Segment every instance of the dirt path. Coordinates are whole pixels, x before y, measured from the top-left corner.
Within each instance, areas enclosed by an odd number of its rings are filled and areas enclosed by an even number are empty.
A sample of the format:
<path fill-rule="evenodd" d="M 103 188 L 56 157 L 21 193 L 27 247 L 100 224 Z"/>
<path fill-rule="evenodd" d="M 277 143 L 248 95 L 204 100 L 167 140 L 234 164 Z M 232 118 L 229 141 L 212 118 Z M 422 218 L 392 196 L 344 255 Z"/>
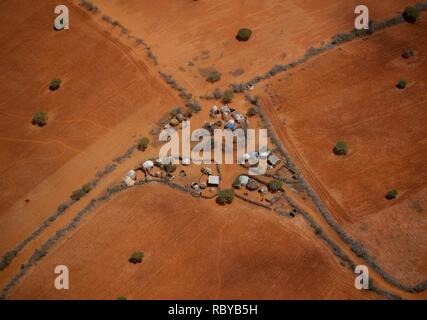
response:
<path fill-rule="evenodd" d="M 293 147 L 288 138 L 280 120 L 278 118 L 274 110 L 274 107 L 270 99 L 263 97 L 263 106 L 272 125 L 273 129 L 278 135 L 281 140 L 284 144 L 296 164 L 302 175 L 315 190 L 319 194 L 321 199 L 328 199 L 333 206 L 333 198 L 313 174 Z M 364 260 L 358 257 L 351 249 L 348 244 L 344 242 L 327 222 L 318 210 L 313 210 L 299 201 L 299 204 L 316 222 L 322 228 L 324 233 L 339 246 L 342 251 L 357 265 L 363 265 L 367 263 Z M 409 293 L 403 290 L 399 289 L 392 285 L 371 268 L 370 271 L 370 276 L 376 285 L 378 287 L 389 292 L 406 299 L 427 299 L 427 291 L 419 293 Z"/>

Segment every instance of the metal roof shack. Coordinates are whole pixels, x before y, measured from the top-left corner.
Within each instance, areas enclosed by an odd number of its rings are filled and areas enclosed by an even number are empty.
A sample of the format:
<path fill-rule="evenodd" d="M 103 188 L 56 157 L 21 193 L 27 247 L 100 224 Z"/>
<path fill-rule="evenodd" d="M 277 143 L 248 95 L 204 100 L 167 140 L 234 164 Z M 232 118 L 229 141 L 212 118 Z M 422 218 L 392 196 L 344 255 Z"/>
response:
<path fill-rule="evenodd" d="M 268 163 L 273 166 L 276 166 L 280 161 L 280 159 L 274 155 L 270 155 L 268 158 Z"/>
<path fill-rule="evenodd" d="M 219 186 L 220 182 L 220 177 L 218 176 L 210 175 L 208 178 L 208 185 L 211 186 Z"/>

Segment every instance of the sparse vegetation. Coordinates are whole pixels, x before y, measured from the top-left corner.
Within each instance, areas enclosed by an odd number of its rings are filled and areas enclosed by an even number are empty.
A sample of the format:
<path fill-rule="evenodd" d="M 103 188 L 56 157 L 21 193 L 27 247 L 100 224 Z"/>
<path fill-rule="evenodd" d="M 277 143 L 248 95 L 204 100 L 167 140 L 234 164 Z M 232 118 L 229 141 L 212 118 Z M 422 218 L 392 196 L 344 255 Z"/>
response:
<path fill-rule="evenodd" d="M 391 200 L 395 199 L 397 197 L 398 193 L 399 192 L 395 189 L 392 189 L 387 192 L 385 197 L 387 198 L 385 199 Z"/>
<path fill-rule="evenodd" d="M 415 53 L 413 49 L 411 48 L 407 48 L 409 49 L 405 49 L 402 54 L 402 57 L 406 59 L 410 59 L 409 58 L 415 55 Z"/>
<path fill-rule="evenodd" d="M 91 184 L 85 184 L 79 189 L 74 191 L 70 197 L 72 200 L 77 201 L 78 201 L 84 196 L 90 192 L 92 188 L 90 185 Z"/>
<path fill-rule="evenodd" d="M 176 171 L 177 167 L 175 164 L 171 163 L 167 163 L 163 165 L 163 169 L 164 169 L 166 173 L 170 174 Z"/>
<path fill-rule="evenodd" d="M 117 300 L 127 300 L 127 297 L 123 296 L 119 296 L 118 295 Z"/>
<path fill-rule="evenodd" d="M 49 89 L 52 91 L 58 90 L 60 88 L 62 81 L 60 79 L 56 78 L 52 80 L 50 84 Z"/>
<path fill-rule="evenodd" d="M 215 70 L 210 72 L 209 73 L 207 77 L 207 81 L 211 83 L 214 83 L 220 80 L 222 75 L 221 73 Z"/>
<path fill-rule="evenodd" d="M 258 112 L 256 108 L 254 107 L 250 107 L 247 112 L 247 116 L 251 117 L 256 115 Z"/>
<path fill-rule="evenodd" d="M 222 99 L 224 104 L 230 103 L 232 102 L 234 95 L 232 91 L 228 90 L 226 90 L 223 94 Z"/>
<path fill-rule="evenodd" d="M 137 146 L 138 150 L 143 151 L 145 151 L 147 148 L 149 144 L 149 139 L 146 137 L 142 137 L 144 138 L 141 138 L 138 142 Z"/>
<path fill-rule="evenodd" d="M 179 114 L 184 114 L 183 109 L 180 107 L 176 107 L 172 109 L 170 113 L 170 114 L 172 117 L 176 117 Z"/>
<path fill-rule="evenodd" d="M 234 198 L 234 193 L 232 189 L 223 189 L 218 192 L 218 195 L 216 199 L 216 202 L 221 205 L 230 204 L 231 204 Z"/>
<path fill-rule="evenodd" d="M 349 149 L 348 145 L 346 141 L 338 141 L 335 145 L 333 149 L 334 154 L 337 155 L 346 155 L 348 153 L 348 149 Z"/>
<path fill-rule="evenodd" d="M 139 251 L 132 253 L 131 258 L 130 256 L 129 262 L 135 264 L 141 263 L 144 256 L 144 253 L 140 251 Z"/>
<path fill-rule="evenodd" d="M 405 8 L 403 13 L 402 15 L 405 21 L 409 23 L 415 23 L 417 20 L 420 14 L 420 12 L 417 8 L 410 6 L 409 6 Z"/>
<path fill-rule="evenodd" d="M 37 126 L 42 127 L 46 125 L 48 120 L 48 116 L 47 112 L 41 111 L 39 111 L 35 113 L 32 119 L 32 124 Z"/>
<path fill-rule="evenodd" d="M 246 28 L 241 28 L 238 32 L 236 36 L 236 39 L 240 41 L 248 41 L 250 38 L 252 34 L 252 31 L 250 29 Z"/>
<path fill-rule="evenodd" d="M 282 189 L 283 185 L 282 181 L 278 180 L 275 179 L 275 180 L 270 181 L 267 185 L 269 191 L 275 193 Z"/>
<path fill-rule="evenodd" d="M 403 79 L 400 79 L 396 86 L 397 86 L 397 88 L 401 89 L 405 89 L 407 85 L 407 81 Z"/>

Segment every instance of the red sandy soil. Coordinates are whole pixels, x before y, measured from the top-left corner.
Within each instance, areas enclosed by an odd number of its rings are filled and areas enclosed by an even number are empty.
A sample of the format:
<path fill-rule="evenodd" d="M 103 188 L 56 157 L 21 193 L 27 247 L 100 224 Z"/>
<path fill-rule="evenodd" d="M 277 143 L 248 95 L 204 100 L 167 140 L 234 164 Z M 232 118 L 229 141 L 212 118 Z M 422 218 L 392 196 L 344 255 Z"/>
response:
<path fill-rule="evenodd" d="M 154 1 L 124 0 L 113 0 L 105 1 L 99 0 L 94 2 L 101 10 L 103 14 L 110 16 L 129 29 L 132 34 L 147 41 L 157 57 L 161 68 L 173 76 L 187 88 L 200 94 L 209 93 L 218 86 L 222 87 L 248 80 L 267 71 L 275 64 L 288 63 L 301 56 L 312 46 L 319 46 L 321 42 L 326 41 L 339 32 L 348 31 L 354 29 L 355 7 L 361 3 L 356 0 L 337 1 L 333 0 L 314 1 L 310 0 L 296 0 L 292 1 L 274 0 L 263 1 L 251 0 L 227 0 L 209 1 L 205 0 L 195 1 L 191 0 L 175 1 L 162 0 Z M 397 14 L 414 1 L 402 0 L 369 0 L 362 3 L 369 6 L 371 20 L 380 21 Z M 209 68 L 215 68 L 222 73 L 222 80 L 214 84 L 207 83 L 203 70 Z M 235 39 L 238 28 L 247 27 L 253 30 L 253 37 L 247 42 L 240 42 Z M 240 69 L 244 70 L 242 74 L 237 76 L 230 73 Z M 191 61 L 195 66 L 187 65 Z"/>
<path fill-rule="evenodd" d="M 254 207 L 242 202 L 236 202 L 232 206 L 212 208 L 212 202 L 193 198 L 186 194 L 162 185 L 148 185 L 128 190 L 101 206 L 59 244 L 17 285 L 10 295 L 10 299 L 116 299 L 120 294 L 130 299 L 149 299 L 222 298 L 226 299 L 255 298 L 264 299 L 268 298 L 363 299 L 374 299 L 379 297 L 371 293 L 356 290 L 353 285 L 354 279 L 352 272 L 340 265 L 331 252 L 314 234 L 300 217 L 296 219 L 282 218 L 266 210 Z M 54 267 L 59 264 L 68 265 L 70 272 L 70 291 L 59 291 L 54 288 Z M 141 264 L 133 265 L 127 261 L 131 253 L 142 249 L 146 256 Z"/>
<path fill-rule="evenodd" d="M 201 200 L 163 186 L 149 185 L 125 192 L 92 213 L 29 272 L 8 298 L 113 299 L 122 294 L 130 298 L 359 298 L 375 299 L 379 296 L 354 290 L 352 272 L 341 266 L 329 249 L 312 232 L 301 217 L 292 220 L 278 217 L 271 212 L 239 201 L 228 207 L 217 207 L 212 200 Z M 143 48 L 137 47 L 98 18 L 66 2 L 71 11 L 71 30 L 58 32 L 52 31 L 54 1 L 46 1 L 35 9 L 25 2 L 11 1 L 0 5 L 0 17 L 9 22 L 0 34 L 5 45 L 0 50 L 8 63 L 1 66 L 2 121 L 0 163 L 7 188 L 1 195 L 0 224 L 0 254 L 10 249 L 28 235 L 76 189 L 89 180 L 116 156 L 120 155 L 142 135 L 146 135 L 173 106 L 182 104 L 159 77 Z M 287 8 L 275 1 L 262 6 L 255 2 L 216 3 L 201 1 L 197 10 L 193 1 L 185 4 L 160 2 L 112 1 L 100 6 L 104 13 L 118 20 L 136 36 L 147 40 L 160 60 L 159 64 L 197 95 L 213 89 L 200 74 L 200 69 L 214 65 L 225 75 L 219 85 L 234 81 L 246 80 L 269 69 L 275 63 L 285 63 L 304 53 L 308 47 L 329 39 L 335 32 L 351 29 L 354 6 L 350 6 L 347 20 L 341 17 L 342 5 L 334 4 L 325 7 L 302 1 Z M 29 245 L 0 276 L 0 285 L 4 285 L 42 243 L 111 182 L 120 180 L 124 173 L 142 160 L 156 155 L 156 150 L 150 148 L 146 153 L 139 153 L 120 167 L 38 239 Z M 59 264 L 69 265 L 71 272 L 71 291 L 59 292 L 53 288 L 53 267 Z M 236 42 L 233 36 L 242 23 L 255 29 L 254 39 L 245 44 Z M 30 126 L 32 115 L 42 107 L 50 114 L 49 124 L 41 129 Z M 374 15 L 379 20 L 397 13 L 409 1 L 399 1 Z M 143 250 L 146 254 L 143 264 L 134 266 L 126 261 L 134 250 Z M 292 32 L 276 27 L 284 11 L 294 12 L 288 26 Z M 32 21 L 32 29 L 12 25 L 12 12 L 19 12 L 23 21 Z M 64 84 L 57 92 L 51 92 L 46 88 L 53 77 L 60 77 Z M 230 186 L 237 171 L 225 166 L 223 183 Z M 313 35 L 304 20 L 309 18 L 325 26 Z M 207 116 L 210 101 L 191 126 L 198 127 Z M 187 183 L 199 176 L 197 167 L 188 169 Z M 180 66 L 186 67 L 190 59 L 196 64 L 193 71 L 177 71 Z M 246 73 L 236 78 L 227 73 L 241 67 Z M 237 98 L 233 106 L 243 111 L 248 105 Z M 278 33 L 284 37 L 283 41 L 274 41 Z M 211 30 L 216 30 L 205 37 L 197 36 Z M 383 6 L 373 2 L 370 10 Z M 265 55 L 281 59 L 266 60 Z M 342 20 L 336 21 L 338 11 Z"/>
<path fill-rule="evenodd" d="M 0 138 L 0 170 L 2 174 L 0 200 L 0 231 L 2 238 L 0 245 L 0 256 L 26 237 L 76 189 L 93 178 L 96 172 L 112 161 L 114 157 L 123 154 L 142 135 L 147 135 L 158 119 L 160 113 L 165 112 L 180 101 L 166 86 L 155 71 L 150 70 L 143 60 L 135 60 L 130 50 L 97 26 L 92 20 L 92 16 L 69 2 L 64 2 L 70 9 L 70 30 L 55 32 L 53 28 L 55 1 L 45 1 L 36 5 L 31 1 L 8 1 L 0 3 L 0 18 L 3 22 L 0 34 L 2 41 L 0 52 L 3 62 L 0 66 L 0 111 L 1 115 Z M 34 113 L 39 110 L 43 110 L 49 113 L 48 125 L 42 128 L 35 127 L 30 123 Z M 49 82 L 56 77 L 63 79 L 62 87 L 54 93 L 48 90 Z"/>
<path fill-rule="evenodd" d="M 405 283 L 415 284 L 425 280 L 427 276 L 427 226 L 425 216 L 427 195 L 426 136 L 426 98 L 427 16 L 423 15 L 422 20 L 415 25 L 406 24 L 388 29 L 365 40 L 359 40 L 312 60 L 300 68 L 274 78 L 262 94 L 262 102 L 273 121 L 273 125 L 285 143 L 303 174 L 315 189 L 340 224 L 356 238 L 362 242 L 386 270 Z M 341 139 L 348 141 L 350 148 L 349 154 L 344 157 L 337 157 L 331 152 L 335 142 Z M 387 201 L 384 194 L 391 188 L 399 189 L 398 200 Z M 417 52 L 416 56 L 407 60 L 400 56 L 405 48 L 414 48 Z M 396 84 L 402 77 L 410 83 L 405 91 L 397 89 Z"/>

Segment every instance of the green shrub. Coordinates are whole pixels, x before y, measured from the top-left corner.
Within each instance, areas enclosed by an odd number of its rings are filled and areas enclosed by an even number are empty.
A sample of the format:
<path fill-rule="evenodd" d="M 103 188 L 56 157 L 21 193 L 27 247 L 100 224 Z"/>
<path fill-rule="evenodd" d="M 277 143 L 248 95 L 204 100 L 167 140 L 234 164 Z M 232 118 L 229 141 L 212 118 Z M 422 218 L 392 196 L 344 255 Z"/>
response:
<path fill-rule="evenodd" d="M 80 189 L 73 191 L 72 195 L 70 197 L 72 200 L 77 201 L 81 199 L 84 196 L 91 191 L 91 187 L 90 184 L 84 184 Z"/>
<path fill-rule="evenodd" d="M 348 152 L 348 146 L 347 142 L 343 141 L 338 141 L 335 145 L 333 149 L 334 154 L 337 155 L 346 155 Z"/>
<path fill-rule="evenodd" d="M 163 165 L 163 169 L 167 172 L 166 173 L 170 174 L 176 171 L 177 167 L 175 164 L 171 163 L 167 163 Z"/>
<path fill-rule="evenodd" d="M 254 107 L 250 107 L 247 112 L 247 116 L 251 117 L 256 115 L 258 112 L 256 108 Z"/>
<path fill-rule="evenodd" d="M 282 189 L 283 184 L 282 181 L 278 180 L 272 180 L 267 184 L 268 190 L 274 193 Z"/>
<path fill-rule="evenodd" d="M 129 262 L 134 264 L 141 263 L 144 256 L 144 253 L 140 251 L 139 251 L 132 253 L 131 258 L 130 256 Z"/>
<path fill-rule="evenodd" d="M 252 31 L 250 29 L 246 28 L 241 28 L 238 32 L 236 36 L 236 39 L 240 41 L 248 41 L 252 34 Z"/>
<path fill-rule="evenodd" d="M 48 120 L 48 116 L 47 112 L 41 111 L 39 111 L 35 113 L 32 119 L 32 124 L 41 127 L 46 125 Z"/>
<path fill-rule="evenodd" d="M 234 193 L 232 189 L 223 189 L 218 192 L 218 195 L 216 199 L 216 202 L 221 205 L 230 204 L 231 204 L 234 198 Z"/>
<path fill-rule="evenodd" d="M 407 81 L 403 79 L 401 79 L 396 86 L 397 86 L 397 88 L 401 89 L 405 89 L 407 85 Z"/>
<path fill-rule="evenodd" d="M 415 23 L 417 20 L 420 14 L 419 10 L 417 8 L 410 6 L 409 6 L 405 8 L 403 13 L 402 15 L 406 22 L 407 21 L 409 23 Z"/>
<path fill-rule="evenodd" d="M 52 91 L 54 91 L 60 88 L 62 82 L 61 80 L 56 78 L 57 79 L 53 79 L 50 84 L 49 89 Z"/>
<path fill-rule="evenodd" d="M 119 296 L 118 295 L 117 300 L 127 300 L 127 297 L 123 296 Z"/>
<path fill-rule="evenodd" d="M 214 83 L 220 80 L 222 75 L 220 72 L 216 71 L 212 71 L 208 74 L 207 79 L 207 81 L 211 83 Z"/>
<path fill-rule="evenodd" d="M 393 189 L 389 190 L 386 194 L 386 199 L 391 200 L 395 199 L 397 197 L 398 193 L 399 192 L 395 189 Z"/>
<path fill-rule="evenodd" d="M 149 144 L 149 139 L 146 137 L 144 137 L 140 139 L 137 145 L 137 148 L 141 151 L 145 151 L 147 148 Z"/>
<path fill-rule="evenodd" d="M 223 94 L 222 101 L 223 99 L 223 103 L 228 104 L 226 103 L 231 103 L 233 99 L 234 95 L 232 91 L 228 90 L 226 90 Z"/>

